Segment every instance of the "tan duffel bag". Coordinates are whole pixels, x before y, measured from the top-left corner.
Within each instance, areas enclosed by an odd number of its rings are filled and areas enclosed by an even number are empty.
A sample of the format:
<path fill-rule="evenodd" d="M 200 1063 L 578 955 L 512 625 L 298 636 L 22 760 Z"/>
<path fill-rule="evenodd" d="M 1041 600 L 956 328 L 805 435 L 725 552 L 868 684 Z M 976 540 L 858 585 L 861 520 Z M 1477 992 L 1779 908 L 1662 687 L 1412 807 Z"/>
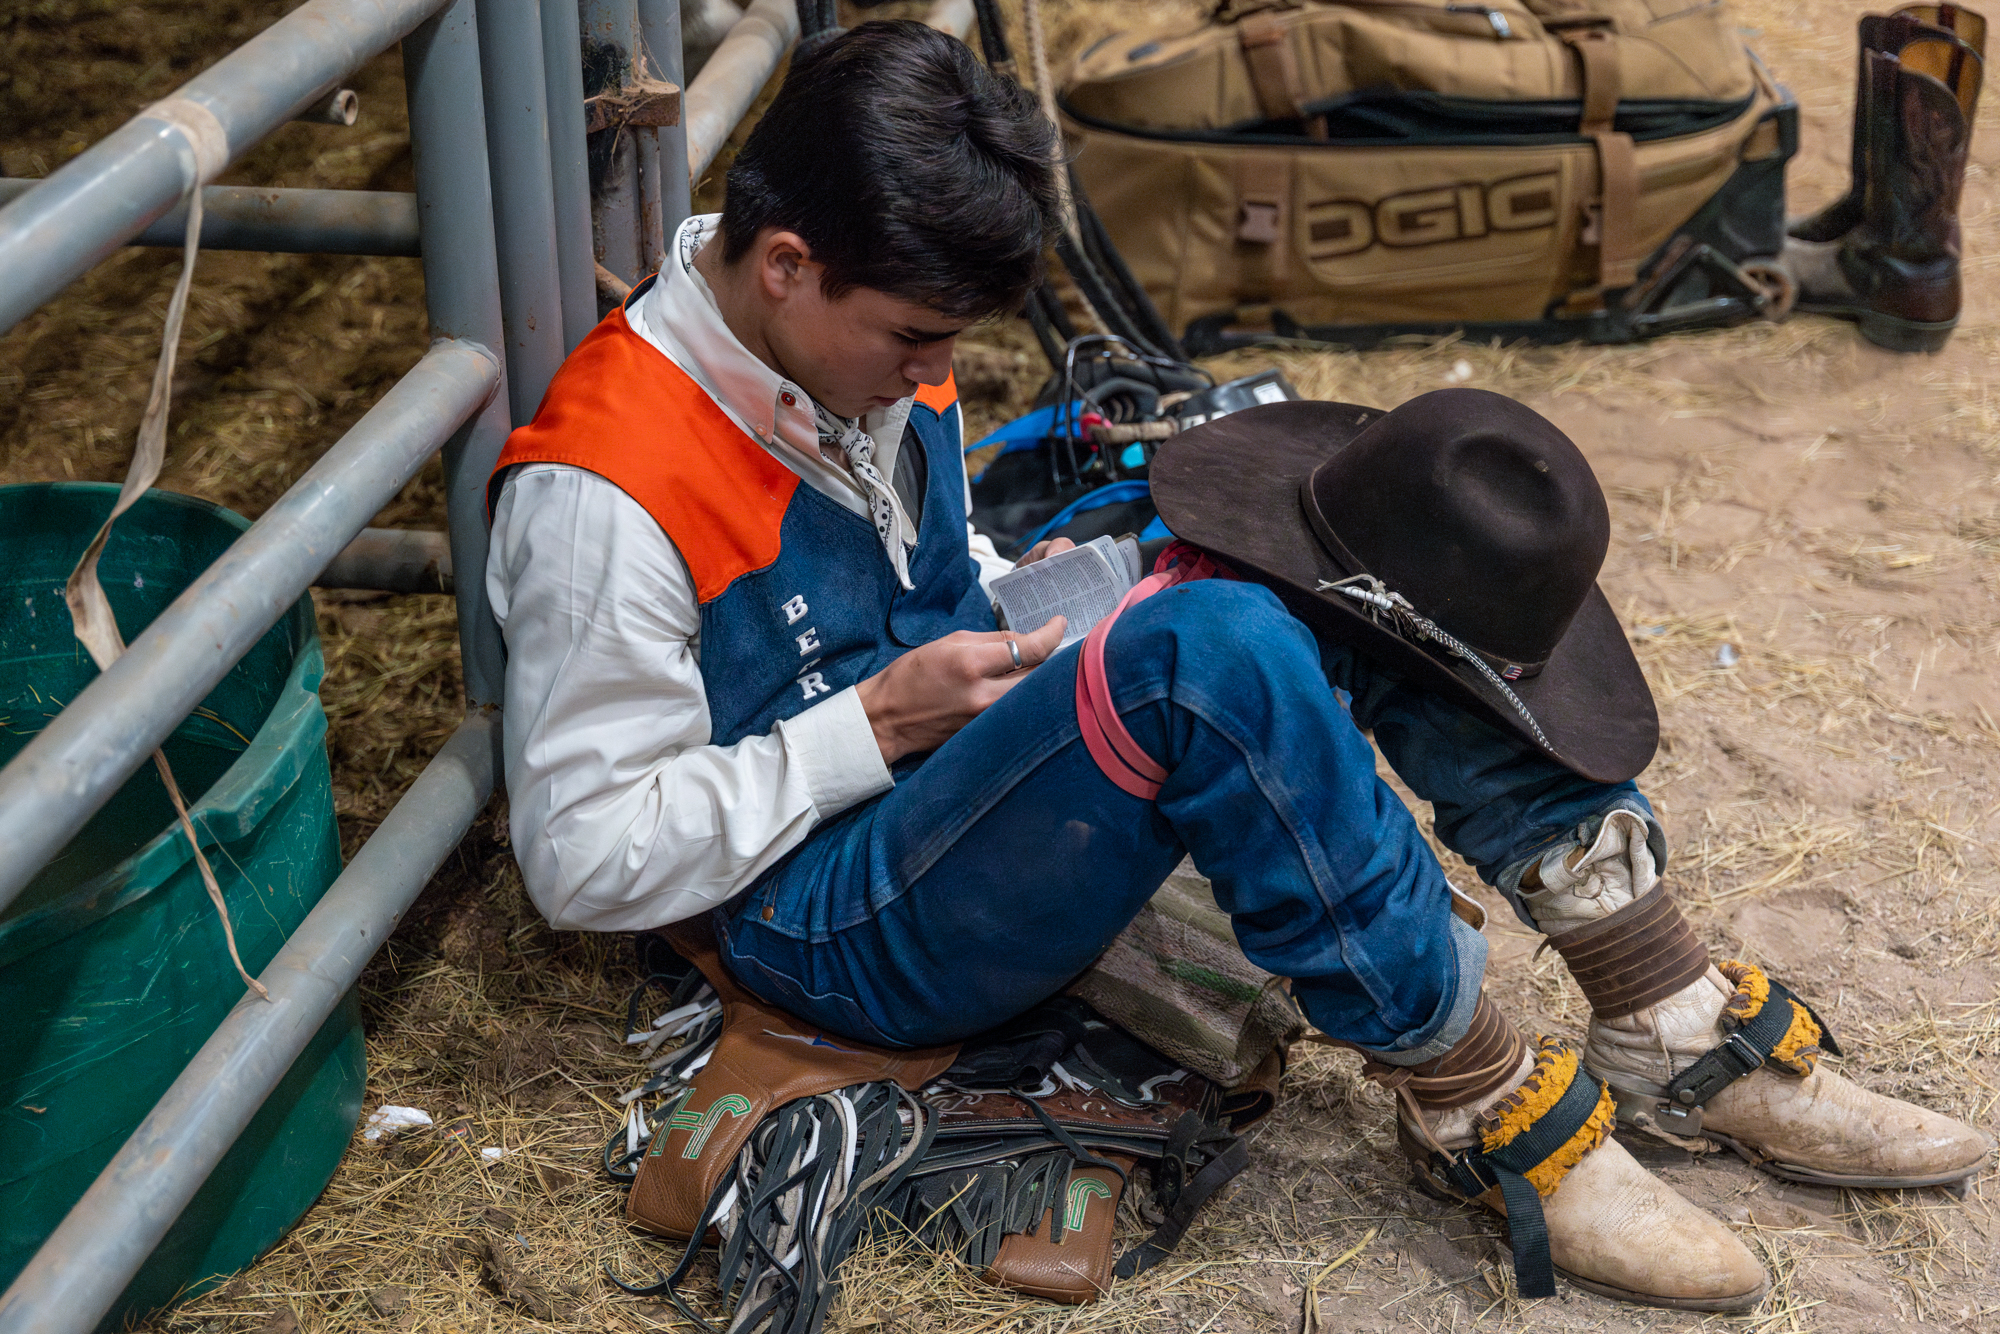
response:
<path fill-rule="evenodd" d="M 1790 296 L 1773 258 L 1782 244 L 1784 165 L 1796 147 L 1796 107 L 1742 44 L 1726 6 L 1675 0 L 1499 0 L 1479 6 L 1432 0 L 1255 0 L 1224 8 L 1193 33 L 1119 33 L 1086 50 L 1066 81 L 1062 103 L 1079 181 L 1133 274 L 1194 352 L 1213 350 L 1252 328 L 1350 341 L 1419 327 L 1607 341 L 1782 312 Z"/>

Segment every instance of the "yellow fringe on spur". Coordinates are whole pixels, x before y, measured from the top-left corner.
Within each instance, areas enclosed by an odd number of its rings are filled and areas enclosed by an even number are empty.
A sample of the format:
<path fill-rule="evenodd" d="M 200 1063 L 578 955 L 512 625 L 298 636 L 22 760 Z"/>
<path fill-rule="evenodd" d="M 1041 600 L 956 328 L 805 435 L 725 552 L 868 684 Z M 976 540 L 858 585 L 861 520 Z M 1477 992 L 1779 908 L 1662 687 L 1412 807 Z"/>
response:
<path fill-rule="evenodd" d="M 1580 1073 L 1579 1055 L 1558 1037 L 1540 1037 L 1534 1067 L 1520 1086 L 1497 1103 L 1480 1118 L 1482 1124 L 1491 1121 L 1491 1128 L 1482 1130 L 1482 1147 L 1490 1152 L 1511 1142 L 1554 1108 Z M 1576 1133 L 1545 1160 L 1523 1175 L 1544 1199 L 1552 1195 L 1572 1168 L 1606 1139 L 1615 1119 L 1615 1103 L 1608 1087 L 1604 1086 L 1595 1109 Z"/>
<path fill-rule="evenodd" d="M 1755 1018 L 1769 999 L 1770 985 L 1766 976 L 1759 967 L 1744 961 L 1732 959 L 1722 961 L 1718 966 L 1720 972 L 1737 990 L 1724 1008 L 1724 1018 L 1739 1026 Z"/>
<path fill-rule="evenodd" d="M 1767 1060 L 1767 1064 L 1777 1064 L 1790 1073 L 1803 1078 L 1812 1074 L 1820 1053 L 1821 1029 L 1803 1005 L 1791 1000 L 1793 1014 L 1790 1026 Z"/>
<path fill-rule="evenodd" d="M 1820 1053 L 1821 1029 L 1804 1006 L 1795 1000 L 1788 1000 L 1792 1013 L 1789 1028 L 1766 1061 L 1800 1078 L 1811 1076 Z M 1723 1022 L 1739 1027 L 1757 1017 L 1770 997 L 1771 985 L 1761 969 L 1744 961 L 1728 960 L 1719 964 L 1719 970 L 1738 989 L 1723 1011 Z"/>

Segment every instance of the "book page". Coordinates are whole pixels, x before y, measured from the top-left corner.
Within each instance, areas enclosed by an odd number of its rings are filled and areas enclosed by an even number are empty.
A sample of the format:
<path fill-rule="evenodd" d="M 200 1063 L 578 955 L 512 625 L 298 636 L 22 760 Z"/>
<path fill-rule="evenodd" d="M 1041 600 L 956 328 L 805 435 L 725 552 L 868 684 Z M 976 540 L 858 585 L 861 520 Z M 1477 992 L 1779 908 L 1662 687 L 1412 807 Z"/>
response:
<path fill-rule="evenodd" d="M 1077 641 L 1116 607 L 1118 601 L 1132 587 L 1126 558 L 1110 537 L 1099 537 L 1084 545 L 1049 557 L 995 579 L 991 585 L 1000 626 L 1021 633 L 1037 629 L 1055 614 L 1068 619 L 1063 645 Z"/>
<path fill-rule="evenodd" d="M 1126 534 L 1116 538 L 1116 546 L 1123 559 L 1129 575 L 1129 583 L 1136 586 L 1145 576 L 1141 552 L 1137 537 L 1131 534 Z"/>

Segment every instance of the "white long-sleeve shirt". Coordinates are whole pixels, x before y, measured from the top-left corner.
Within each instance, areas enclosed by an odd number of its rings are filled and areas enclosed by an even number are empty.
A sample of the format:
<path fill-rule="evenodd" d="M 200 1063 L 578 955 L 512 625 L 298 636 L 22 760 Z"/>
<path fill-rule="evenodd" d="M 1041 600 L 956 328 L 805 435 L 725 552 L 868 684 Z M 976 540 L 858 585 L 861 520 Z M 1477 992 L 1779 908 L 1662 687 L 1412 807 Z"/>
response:
<path fill-rule="evenodd" d="M 685 563 L 656 520 L 617 486 L 587 471 L 559 464 L 529 464 L 512 471 L 496 501 L 486 581 L 507 645 L 504 757 L 514 851 L 537 908 L 558 929 L 636 930 L 678 921 L 728 899 L 801 841 L 817 823 L 893 785 L 855 690 L 842 691 L 734 746 L 715 746 L 699 661 L 700 610 Z M 694 379 L 731 420 L 813 488 L 865 516 L 865 498 L 845 471 L 822 459 L 809 396 L 749 353 L 729 330 L 692 259 L 717 222 L 712 214 L 685 222 L 660 280 L 626 312 L 633 329 Z M 876 465 L 893 478 L 911 402 L 906 400 L 863 423 L 877 442 Z M 968 542 L 983 584 L 1011 567 L 982 535 Z"/>

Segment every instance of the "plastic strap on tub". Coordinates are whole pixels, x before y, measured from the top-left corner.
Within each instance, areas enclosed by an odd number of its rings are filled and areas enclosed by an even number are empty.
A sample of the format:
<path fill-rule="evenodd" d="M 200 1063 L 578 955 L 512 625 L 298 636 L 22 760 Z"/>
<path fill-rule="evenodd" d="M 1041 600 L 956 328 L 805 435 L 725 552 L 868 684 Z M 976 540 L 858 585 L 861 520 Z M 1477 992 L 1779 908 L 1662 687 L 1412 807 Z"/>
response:
<path fill-rule="evenodd" d="M 168 124 L 177 132 L 188 209 L 181 271 L 167 303 L 161 349 L 134 450 L 117 499 L 65 582 L 65 601 L 72 615 L 73 632 L 102 671 L 125 652 L 126 645 L 99 577 L 98 565 L 114 524 L 156 481 L 163 467 L 177 350 L 199 249 L 204 186 L 228 166 L 229 148 L 226 130 L 210 108 L 178 95 L 150 105 L 141 116 Z M 247 987 L 269 1002 L 269 990 L 247 971 L 239 952 L 227 904 L 163 748 L 152 751 L 154 764 L 221 924 L 230 959 Z"/>
<path fill-rule="evenodd" d="M 1156 593 L 1185 582 L 1214 577 L 1235 578 L 1198 549 L 1177 541 L 1160 554 L 1154 573 L 1139 582 L 1086 636 L 1078 665 L 1075 697 L 1080 733 L 1090 755 L 1107 778 L 1126 793 L 1144 800 L 1155 800 L 1168 771 L 1143 750 L 1125 727 L 1112 701 L 1105 664 L 1105 646 L 1111 626 L 1128 607 Z"/>

